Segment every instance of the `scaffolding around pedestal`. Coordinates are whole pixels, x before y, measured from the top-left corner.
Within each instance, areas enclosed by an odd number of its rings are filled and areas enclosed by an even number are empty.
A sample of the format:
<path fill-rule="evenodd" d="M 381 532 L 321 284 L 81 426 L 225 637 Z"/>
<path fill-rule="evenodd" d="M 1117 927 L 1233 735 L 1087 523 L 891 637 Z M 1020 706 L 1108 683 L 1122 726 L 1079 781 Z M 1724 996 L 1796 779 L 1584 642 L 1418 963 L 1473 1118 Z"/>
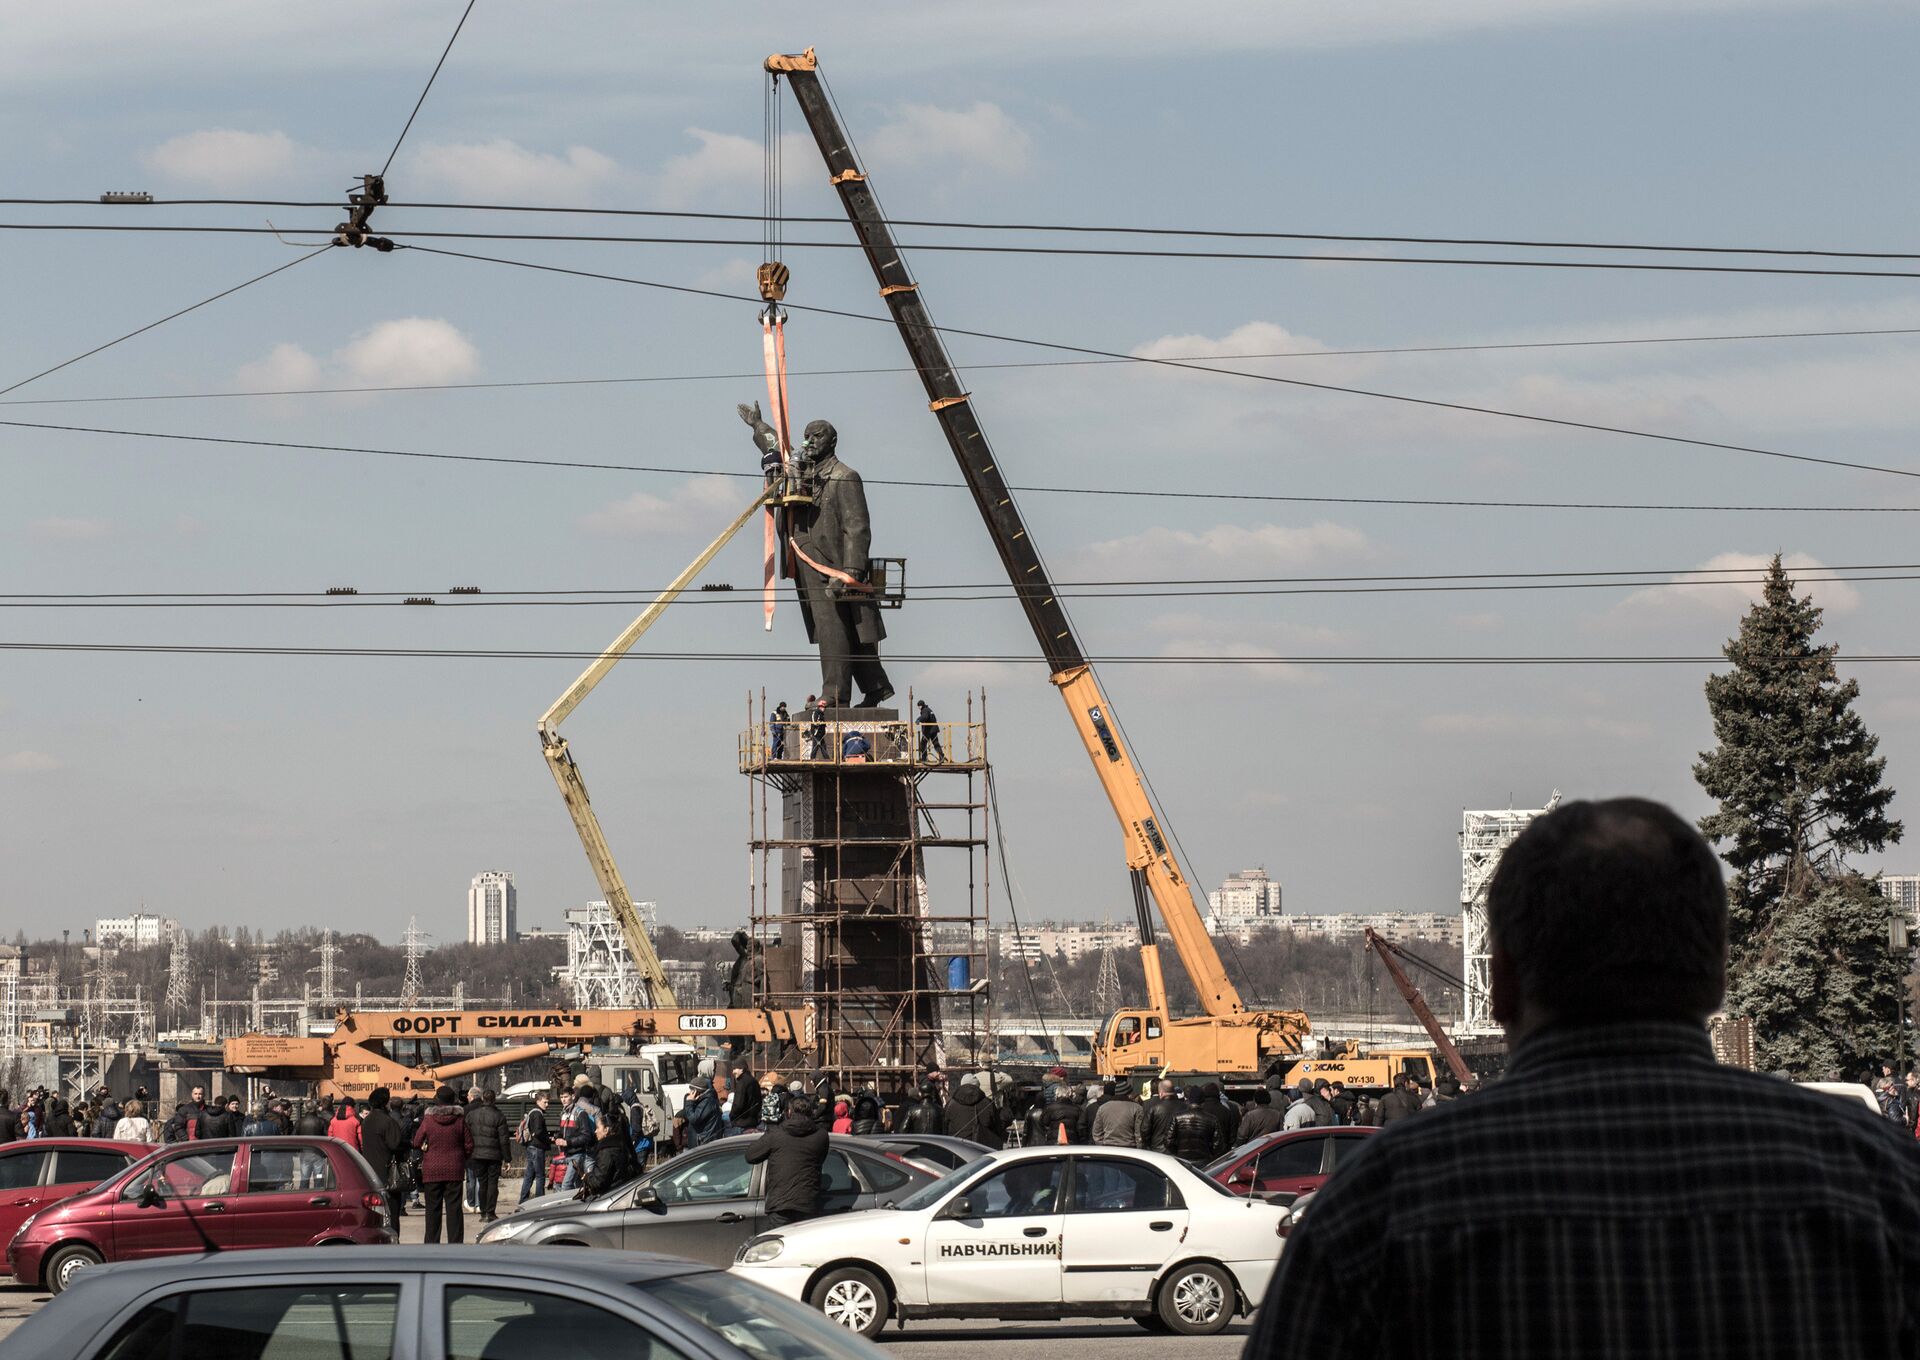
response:
<path fill-rule="evenodd" d="M 813 1006 L 816 1018 L 815 1072 L 784 1074 L 829 1079 L 843 1092 L 871 1085 L 885 1096 L 911 1089 L 922 1066 L 985 1061 L 993 1049 L 988 965 L 990 816 L 984 693 L 966 695 L 964 720 L 923 725 L 892 708 L 839 708 L 774 724 L 764 693 L 748 700 L 748 724 L 739 742 L 739 768 L 748 778 L 752 1005 L 770 1008 Z M 767 1054 L 762 1063 L 791 1062 L 791 1055 Z M 911 693 L 904 712 L 917 712 Z"/>

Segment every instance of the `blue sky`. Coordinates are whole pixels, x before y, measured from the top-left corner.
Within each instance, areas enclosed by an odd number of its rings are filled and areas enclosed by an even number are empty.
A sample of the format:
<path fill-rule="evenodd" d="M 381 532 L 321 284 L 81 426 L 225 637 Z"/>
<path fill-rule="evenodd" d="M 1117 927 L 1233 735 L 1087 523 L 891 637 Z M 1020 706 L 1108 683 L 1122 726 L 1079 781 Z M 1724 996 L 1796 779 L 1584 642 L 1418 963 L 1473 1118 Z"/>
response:
<path fill-rule="evenodd" d="M 888 208 L 902 217 L 1910 250 L 1916 18 L 1894 5 L 1554 3 L 969 7 L 846 6 L 804 22 L 792 7 L 519 6 L 482 0 L 389 175 L 393 198 L 758 211 L 762 56 L 815 44 Z M 594 885 L 538 754 L 533 721 L 577 669 L 572 661 L 377 661 L 10 652 L 0 670 L 1 917 L 51 929 L 142 905 L 202 923 L 327 924 L 397 937 L 408 915 L 453 938 L 473 872 L 515 869 L 526 921 L 552 923 Z M 1704 811 L 1687 769 L 1710 736 L 1697 668 L 1342 668 L 1109 667 L 1103 675 L 1203 882 L 1264 863 L 1299 910 L 1448 909 L 1456 898 L 1459 809 L 1638 791 Z M 485 467 L 0 428 L 0 569 L 12 592 L 644 587 L 663 584 L 724 521 L 741 487 L 680 477 Z M 461 6 L 122 4 L 16 14 L 0 62 L 8 194 L 326 199 L 384 158 Z M 1232 379 L 1123 366 L 984 370 L 969 377 L 979 413 L 1014 481 L 1319 495 L 1920 505 L 1905 479 L 1529 425 Z M 913 263 L 944 324 L 1159 356 L 1920 325 L 1914 281 L 1430 268 L 1378 264 L 1028 258 L 923 252 Z M 752 307 L 414 254 L 338 251 L 15 392 L 8 401 L 390 383 L 753 373 L 760 359 Z M 1799 564 L 1901 563 L 1912 529 L 1903 515 L 1617 514 L 1034 497 L 1023 502 L 1037 540 L 1065 579 L 1694 568 L 1782 551 Z M 1266 372 L 1912 468 L 1920 336 L 1239 362 Z M 1736 624 L 1744 592 L 1724 588 L 1080 601 L 1075 616 L 1094 655 L 1712 653 Z M 563 388 L 8 406 L 3 417 L 248 438 L 739 469 L 753 456 L 731 408 L 761 389 L 755 378 Z M 569 723 L 576 751 L 631 884 L 674 921 L 726 925 L 745 916 L 743 792 L 731 758 L 749 690 L 797 700 L 814 686 L 811 662 L 629 665 Z M 949 716 L 967 685 L 987 685 L 1010 847 L 1027 914 L 1124 918 L 1129 903 L 1115 826 L 1037 664 L 896 665 Z M 0 386 L 292 257 L 272 237 L 14 233 L 7 242 Z M 597 649 L 633 612 L 619 606 L 528 610 L 5 610 L 0 635 L 14 640 Z M 871 477 L 950 479 L 952 463 L 910 374 L 794 377 L 797 415 L 834 420 L 848 461 Z M 994 581 L 998 565 L 963 496 L 875 488 L 876 552 L 905 553 L 919 583 Z M 746 293 L 758 248 L 494 242 L 483 252 Z M 912 604 L 894 621 L 897 652 L 1027 655 L 1032 638 L 1005 601 Z M 1912 652 L 1910 584 L 1817 587 L 1834 641 L 1859 652 Z M 649 640 L 660 649 L 802 650 L 790 604 L 769 639 L 748 607 L 679 609 Z M 795 370 L 898 367 L 890 328 L 799 314 L 789 329 Z M 1920 757 L 1913 667 L 1859 671 L 1896 789 Z M 789 250 L 795 302 L 873 312 L 872 281 L 852 252 Z M 677 232 L 681 224 L 384 210 L 384 228 Z M 335 209 L 163 208 L 136 220 L 331 227 Z M 836 212 L 811 147 L 794 139 L 785 155 L 788 211 Z M 1027 361 L 1045 353 L 959 337 L 960 363 Z M 130 220 L 96 208 L 7 208 L 9 221 Z M 756 549 L 740 543 L 712 574 L 748 581 Z"/>

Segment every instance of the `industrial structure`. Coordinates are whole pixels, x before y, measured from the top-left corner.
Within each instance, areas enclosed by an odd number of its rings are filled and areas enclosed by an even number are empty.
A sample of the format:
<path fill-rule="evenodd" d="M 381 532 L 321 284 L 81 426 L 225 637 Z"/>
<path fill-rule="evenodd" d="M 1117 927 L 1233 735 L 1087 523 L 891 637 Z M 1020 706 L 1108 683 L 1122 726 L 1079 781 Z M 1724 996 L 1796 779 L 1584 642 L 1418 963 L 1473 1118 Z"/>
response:
<path fill-rule="evenodd" d="M 1499 1031 L 1491 1009 L 1490 942 L 1487 918 L 1487 892 L 1502 853 L 1534 819 L 1558 805 L 1560 793 L 1555 789 L 1542 809 L 1463 811 L 1460 838 L 1462 862 L 1461 896 L 1464 999 L 1460 1033 L 1479 1036 Z"/>
<path fill-rule="evenodd" d="M 770 726 L 763 695 L 740 742 L 739 767 L 749 780 L 750 928 L 735 978 L 735 1002 L 777 1010 L 812 1007 L 815 1013 L 814 1066 L 848 1090 L 862 1085 L 898 1092 L 920 1064 L 981 1060 L 991 1033 L 987 959 L 989 797 L 985 701 L 968 694 L 965 721 L 938 723 L 938 750 L 931 759 L 915 739 L 921 728 L 885 708 L 833 709 L 823 719 Z M 928 889 L 929 851 L 950 852 L 940 874 L 947 897 L 937 907 Z M 843 755 L 854 733 L 866 738 L 869 752 Z M 950 1056 L 942 1033 L 968 1048 Z"/>
<path fill-rule="evenodd" d="M 562 978 L 574 1006 L 582 1008 L 630 1008 L 644 1004 L 646 986 L 629 953 L 625 932 L 605 899 L 565 909 L 567 955 Z M 638 918 L 649 931 L 657 925 L 657 904 L 644 901 L 632 904 Z"/>

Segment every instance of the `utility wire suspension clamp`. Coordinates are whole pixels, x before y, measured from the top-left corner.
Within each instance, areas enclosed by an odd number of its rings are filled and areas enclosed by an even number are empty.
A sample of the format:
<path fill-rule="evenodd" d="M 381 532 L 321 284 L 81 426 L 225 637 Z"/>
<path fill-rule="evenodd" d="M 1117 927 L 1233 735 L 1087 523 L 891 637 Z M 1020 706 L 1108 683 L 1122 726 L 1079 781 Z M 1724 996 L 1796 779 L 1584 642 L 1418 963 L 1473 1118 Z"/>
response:
<path fill-rule="evenodd" d="M 395 244 L 391 239 L 370 235 L 367 225 L 375 208 L 388 202 L 382 174 L 369 174 L 361 176 L 362 188 L 348 194 L 348 220 L 336 226 L 335 245 L 373 248 L 383 253 L 395 250 Z"/>

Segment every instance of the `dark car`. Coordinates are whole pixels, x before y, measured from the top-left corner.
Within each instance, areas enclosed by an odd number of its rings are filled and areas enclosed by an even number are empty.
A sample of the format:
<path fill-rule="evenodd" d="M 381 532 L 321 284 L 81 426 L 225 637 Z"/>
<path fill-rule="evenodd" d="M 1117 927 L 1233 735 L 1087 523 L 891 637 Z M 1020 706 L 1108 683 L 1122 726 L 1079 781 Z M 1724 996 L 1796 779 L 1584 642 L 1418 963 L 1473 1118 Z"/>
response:
<path fill-rule="evenodd" d="M 476 1242 L 524 1245 L 572 1245 L 665 1252 L 722 1267 L 730 1266 L 740 1246 L 770 1226 L 762 1207 L 765 1167 L 744 1160 L 754 1135 L 723 1138 L 668 1160 L 635 1180 L 598 1197 L 578 1201 L 566 1195 L 546 1195 L 484 1227 Z M 823 1169 L 823 1215 L 879 1207 L 937 1179 L 918 1166 L 860 1137 L 832 1136 Z"/>
<path fill-rule="evenodd" d="M 939 1175 L 969 1164 L 995 1151 L 970 1139 L 946 1135 L 901 1133 L 889 1133 L 882 1135 L 869 1135 L 877 1147 L 904 1157 Z"/>
<path fill-rule="evenodd" d="M 92 1189 L 32 1214 L 7 1245 L 7 1267 L 19 1282 L 61 1292 L 88 1266 L 194 1253 L 305 1245 L 391 1242 L 393 1234 L 385 1190 L 358 1151 L 330 1138 L 292 1136 L 203 1140 L 165 1146 Z"/>
<path fill-rule="evenodd" d="M 884 1353 L 805 1305 L 696 1263 L 630 1253 L 446 1246 L 385 1246 L 272 1251 L 241 1257 L 220 1254 L 92 1271 L 26 1321 L 0 1351 L 40 1360 L 374 1360 L 375 1356 L 411 1360 L 536 1360 L 547 1355 L 572 1360 L 880 1360 Z"/>
<path fill-rule="evenodd" d="M 1204 1168 L 1203 1173 L 1222 1184 L 1233 1194 L 1287 1202 L 1321 1187 L 1342 1156 L 1356 1151 L 1364 1139 L 1380 1131 L 1368 1126 L 1322 1128 L 1316 1127 L 1271 1133 L 1232 1150 Z"/>
<path fill-rule="evenodd" d="M 40 1209 L 91 1188 L 155 1151 L 153 1145 L 103 1139 L 54 1137 L 0 1145 L 0 1244 L 10 1241 L 22 1223 Z"/>

